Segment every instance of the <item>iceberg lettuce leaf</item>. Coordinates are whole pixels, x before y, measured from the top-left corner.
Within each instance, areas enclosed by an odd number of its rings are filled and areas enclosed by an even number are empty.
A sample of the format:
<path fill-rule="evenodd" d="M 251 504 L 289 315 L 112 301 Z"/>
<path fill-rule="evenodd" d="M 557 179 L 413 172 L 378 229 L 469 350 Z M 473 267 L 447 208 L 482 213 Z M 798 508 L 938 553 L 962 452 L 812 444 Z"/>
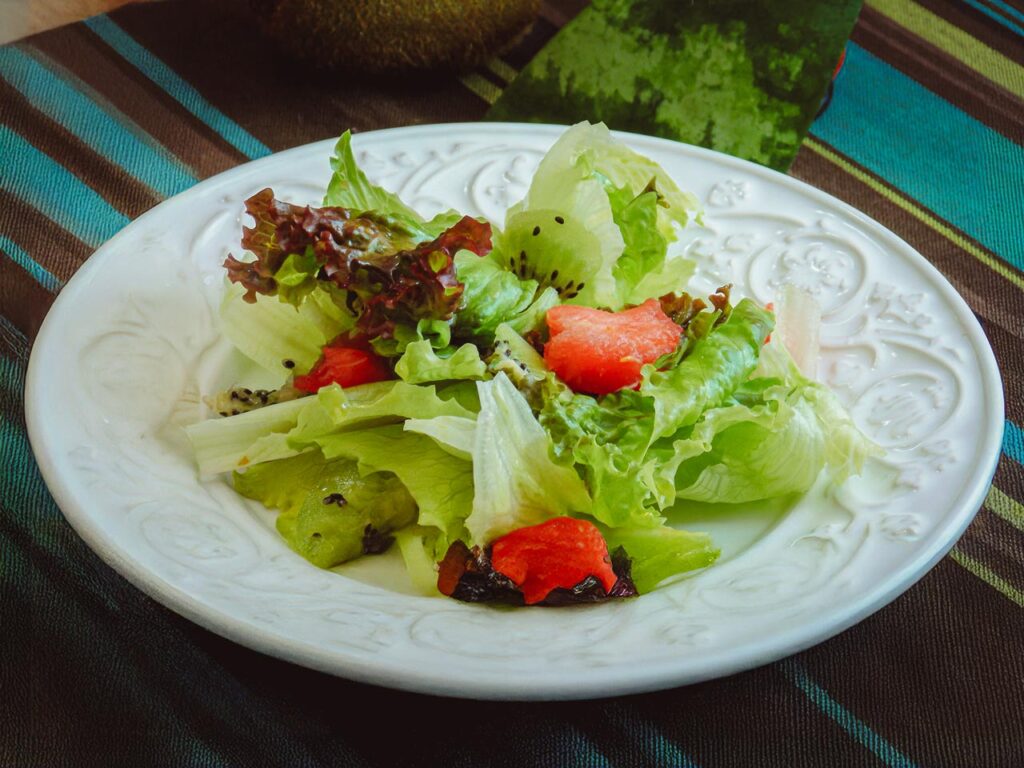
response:
<path fill-rule="evenodd" d="M 466 524 L 471 536 L 471 544 L 483 545 L 510 531 L 573 512 L 589 512 L 592 502 L 584 483 L 572 467 L 556 463 L 552 458 L 551 440 L 534 416 L 526 400 L 502 372 L 493 379 L 476 384 L 482 406 L 476 422 L 472 455 L 476 494 L 473 500 L 472 512 Z"/>

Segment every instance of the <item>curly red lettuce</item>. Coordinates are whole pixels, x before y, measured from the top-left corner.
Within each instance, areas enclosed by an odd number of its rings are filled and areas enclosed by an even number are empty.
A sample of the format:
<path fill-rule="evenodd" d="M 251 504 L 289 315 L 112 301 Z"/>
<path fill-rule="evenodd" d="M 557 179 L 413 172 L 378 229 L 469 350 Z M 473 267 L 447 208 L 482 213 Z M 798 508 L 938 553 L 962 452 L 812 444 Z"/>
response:
<path fill-rule="evenodd" d="M 224 264 L 230 280 L 246 287 L 245 301 L 254 302 L 257 294 L 275 295 L 296 305 L 318 282 L 347 291 L 348 306 L 357 316 L 357 328 L 369 338 L 391 338 L 396 325 L 426 319 L 449 320 L 457 310 L 464 286 L 457 278 L 453 256 L 463 249 L 482 257 L 491 250 L 491 225 L 466 216 L 431 241 L 414 245 L 406 234 L 370 213 L 354 216 L 350 210 L 340 207 L 297 206 L 277 200 L 269 188 L 246 200 L 246 210 L 256 223 L 244 229 L 241 246 L 255 254 L 255 261 L 243 262 L 230 255 Z"/>

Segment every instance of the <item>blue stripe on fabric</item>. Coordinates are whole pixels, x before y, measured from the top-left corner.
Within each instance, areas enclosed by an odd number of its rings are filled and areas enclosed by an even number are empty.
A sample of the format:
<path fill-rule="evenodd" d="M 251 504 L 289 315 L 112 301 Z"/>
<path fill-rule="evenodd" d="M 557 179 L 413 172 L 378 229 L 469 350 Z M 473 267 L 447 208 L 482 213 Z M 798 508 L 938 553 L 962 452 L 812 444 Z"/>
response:
<path fill-rule="evenodd" d="M 656 756 L 658 765 L 667 768 L 699 768 L 698 764 L 674 742 L 668 738 L 654 722 L 644 717 L 635 707 L 624 705 L 615 709 L 623 718 L 625 725 L 624 731 L 629 738 L 640 743 L 645 754 L 652 754 Z"/>
<path fill-rule="evenodd" d="M 1024 195 L 1024 149 L 967 114 L 851 41 L 830 108 L 812 125 L 812 133 L 977 240 L 1016 267 L 1024 270 Z"/>
<path fill-rule="evenodd" d="M 1006 419 L 1005 424 L 1002 447 L 1005 454 L 1019 463 L 1024 464 L 1024 430 L 1013 422 Z"/>
<path fill-rule="evenodd" d="M 964 0 L 965 3 L 994 20 L 1003 26 L 1019 35 L 1024 36 L 1024 28 L 1011 21 L 992 9 L 987 7 L 976 0 Z M 993 0 L 993 4 L 998 5 L 1001 9 L 1012 10 L 1003 4 Z M 1020 15 L 1015 13 L 1014 15 Z"/>
<path fill-rule="evenodd" d="M 96 247 L 129 223 L 128 218 L 114 208 L 98 194 L 65 168 L 37 149 L 21 136 L 7 127 L 0 124 L 0 187 L 38 209 L 42 213 L 89 245 Z"/>
<path fill-rule="evenodd" d="M 138 42 L 106 15 L 98 15 L 83 22 L 95 33 L 130 63 L 164 90 L 196 117 L 219 134 L 229 143 L 249 158 L 263 157 L 271 153 L 269 148 L 211 104 L 191 85 L 177 74 L 165 63 Z"/>
<path fill-rule="evenodd" d="M 782 661 L 779 665 L 784 673 L 798 689 L 827 716 L 834 721 L 853 738 L 877 756 L 883 763 L 894 768 L 916 768 L 916 764 L 836 701 L 814 681 L 800 663 L 793 658 Z"/>
<path fill-rule="evenodd" d="M 989 0 L 990 4 L 997 7 L 999 9 L 1005 14 L 1022 22 L 1024 22 L 1024 13 L 1011 6 L 1002 0 Z"/>
<path fill-rule="evenodd" d="M 105 110 L 98 103 L 102 97 L 91 94 L 88 86 L 67 74 L 60 74 L 15 46 L 0 47 L 0 76 L 23 94 L 33 106 L 64 127 L 105 158 L 121 167 L 162 196 L 169 198 L 199 181 L 164 149 L 113 109 Z"/>
<path fill-rule="evenodd" d="M 667 768 L 699 768 L 698 764 L 673 742 L 665 736 L 654 723 L 641 717 L 631 723 L 631 727 L 638 731 L 640 740 L 648 746 L 657 757 L 658 765 Z"/>
<path fill-rule="evenodd" d="M 613 768 L 606 757 L 594 744 L 589 738 L 578 729 L 570 725 L 566 729 L 569 736 L 569 742 L 570 754 L 563 757 L 559 764 L 564 765 L 573 765 L 579 768 Z"/>
<path fill-rule="evenodd" d="M 28 273 L 41 285 L 50 292 L 57 292 L 62 285 L 61 281 L 38 263 L 25 251 L 7 237 L 0 235 L 0 252 L 4 253 Z"/>

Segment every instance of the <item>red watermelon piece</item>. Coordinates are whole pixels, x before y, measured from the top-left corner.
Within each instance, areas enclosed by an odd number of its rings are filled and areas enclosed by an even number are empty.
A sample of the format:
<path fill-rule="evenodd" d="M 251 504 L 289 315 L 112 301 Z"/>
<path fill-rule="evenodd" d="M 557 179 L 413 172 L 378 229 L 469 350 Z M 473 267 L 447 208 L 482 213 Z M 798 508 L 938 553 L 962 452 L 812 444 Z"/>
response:
<path fill-rule="evenodd" d="M 542 602 L 552 590 L 559 588 L 571 589 L 590 576 L 597 577 L 607 593 L 611 591 L 617 580 L 605 540 L 596 526 L 592 522 L 566 517 L 558 517 L 540 524 L 517 529 L 494 541 L 491 553 L 491 563 L 494 570 L 508 577 L 522 591 L 526 605 Z"/>
<path fill-rule="evenodd" d="M 617 313 L 582 306 L 562 305 L 551 308 L 546 315 L 550 338 L 544 349 L 544 359 L 549 368 L 574 391 L 600 395 L 640 384 L 642 366 L 674 351 L 683 330 L 665 314 L 657 300 L 651 299 L 638 306 Z"/>

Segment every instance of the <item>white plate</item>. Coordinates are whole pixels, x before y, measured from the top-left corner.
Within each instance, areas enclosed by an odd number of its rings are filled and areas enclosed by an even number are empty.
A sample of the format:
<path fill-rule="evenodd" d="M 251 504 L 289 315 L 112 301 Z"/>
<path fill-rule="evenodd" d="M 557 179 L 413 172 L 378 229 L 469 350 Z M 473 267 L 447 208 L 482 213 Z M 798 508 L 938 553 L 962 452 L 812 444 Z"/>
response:
<path fill-rule="evenodd" d="M 243 199 L 267 185 L 287 201 L 319 203 L 328 180 L 331 140 L 301 147 L 230 170 L 154 208 L 101 247 L 63 290 L 38 335 L 30 365 L 25 405 L 32 444 L 47 483 L 69 521 L 95 551 L 136 586 L 181 614 L 226 637 L 274 656 L 357 680 L 430 693 L 497 699 L 586 698 L 665 688 L 719 676 L 767 663 L 830 637 L 893 600 L 932 567 L 962 533 L 984 498 L 1001 447 L 1002 387 L 991 351 L 971 311 L 939 273 L 903 241 L 850 207 L 787 176 L 721 154 L 654 138 L 621 134 L 630 145 L 654 158 L 707 205 L 705 226 L 691 228 L 680 243 L 698 261 L 700 289 L 732 281 L 738 292 L 768 302 L 782 282 L 800 282 L 817 296 L 826 311 L 820 375 L 838 391 L 862 429 L 890 452 L 835 494 L 820 486 L 786 511 L 759 504 L 726 514 L 691 513 L 686 525 L 711 529 L 724 552 L 718 565 L 636 600 L 580 608 L 501 610 L 410 594 L 394 554 L 334 573 L 317 570 L 286 548 L 267 514 L 236 496 L 222 480 L 199 483 L 180 426 L 199 417 L 199 396 L 221 383 L 229 356 L 218 336 L 216 306 L 223 289 L 221 262 L 238 245 Z M 402 128 L 358 135 L 353 142 L 366 173 L 427 214 L 449 206 L 500 221 L 503 209 L 522 195 L 538 160 L 562 128 L 530 125 L 468 124 Z"/>

